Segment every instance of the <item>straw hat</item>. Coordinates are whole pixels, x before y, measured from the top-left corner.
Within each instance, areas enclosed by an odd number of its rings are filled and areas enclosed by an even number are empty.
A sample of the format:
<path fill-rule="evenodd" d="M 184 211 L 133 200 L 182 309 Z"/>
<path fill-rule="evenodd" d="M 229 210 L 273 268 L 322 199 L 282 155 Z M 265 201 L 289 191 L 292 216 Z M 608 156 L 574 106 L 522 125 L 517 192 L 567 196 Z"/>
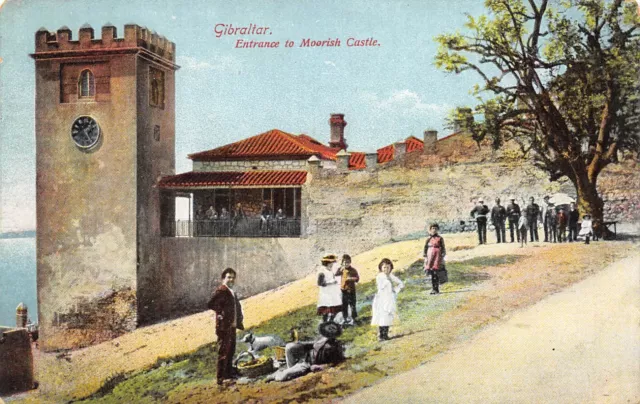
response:
<path fill-rule="evenodd" d="M 328 263 L 337 262 L 337 258 L 335 254 L 327 254 L 329 255 L 325 255 L 321 260 L 321 261 L 323 264 Z"/>

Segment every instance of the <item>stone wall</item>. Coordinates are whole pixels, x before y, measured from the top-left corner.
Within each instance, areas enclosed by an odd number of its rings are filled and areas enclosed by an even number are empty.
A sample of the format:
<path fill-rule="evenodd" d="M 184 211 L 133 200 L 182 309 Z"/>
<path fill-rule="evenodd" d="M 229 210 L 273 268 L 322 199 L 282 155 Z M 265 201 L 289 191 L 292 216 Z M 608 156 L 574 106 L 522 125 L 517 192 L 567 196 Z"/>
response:
<path fill-rule="evenodd" d="M 300 278 L 313 271 L 320 257 L 310 257 L 313 246 L 309 239 L 301 238 L 204 238 L 163 238 L 161 244 L 163 250 L 161 273 L 157 282 L 158 294 L 162 302 L 156 305 L 156 320 L 164 319 L 204 310 L 213 291 L 220 283 L 220 275 L 225 268 L 232 267 L 237 271 L 237 290 L 240 297 L 244 298 L 285 284 Z"/>
<path fill-rule="evenodd" d="M 0 395 L 6 395 L 18 392 L 32 389 L 34 387 L 33 368 L 33 358 L 31 348 L 31 341 L 26 329 L 15 329 L 0 327 Z"/>

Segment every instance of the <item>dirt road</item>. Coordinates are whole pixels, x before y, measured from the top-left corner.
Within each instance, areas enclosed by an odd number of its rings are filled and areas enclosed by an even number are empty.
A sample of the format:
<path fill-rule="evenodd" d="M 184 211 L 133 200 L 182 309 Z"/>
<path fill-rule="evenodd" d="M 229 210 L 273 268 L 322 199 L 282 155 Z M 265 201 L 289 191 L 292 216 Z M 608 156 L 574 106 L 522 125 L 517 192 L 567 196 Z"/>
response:
<path fill-rule="evenodd" d="M 425 365 L 386 380 L 348 398 L 346 403 L 481 403 L 640 403 L 640 255 L 635 255 L 615 263 L 593 276 L 541 301 L 533 306 L 515 314 L 507 321 L 484 330 L 470 341 L 444 353 Z"/>

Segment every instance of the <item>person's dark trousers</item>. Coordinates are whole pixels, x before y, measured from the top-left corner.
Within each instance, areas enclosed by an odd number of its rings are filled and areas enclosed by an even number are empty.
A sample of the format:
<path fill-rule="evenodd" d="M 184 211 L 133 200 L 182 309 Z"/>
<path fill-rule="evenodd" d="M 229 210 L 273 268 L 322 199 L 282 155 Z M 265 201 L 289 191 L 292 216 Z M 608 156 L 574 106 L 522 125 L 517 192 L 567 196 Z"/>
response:
<path fill-rule="evenodd" d="M 439 278 L 437 272 L 438 271 L 431 270 L 427 272 L 430 274 L 431 274 L 432 286 L 432 291 L 438 293 L 439 293 Z"/>
<path fill-rule="evenodd" d="M 549 226 L 546 217 L 543 219 L 544 237 L 544 242 L 549 242 Z"/>
<path fill-rule="evenodd" d="M 351 291 L 342 290 L 342 306 L 343 318 L 345 322 L 348 317 L 348 310 L 350 306 L 352 315 L 351 318 L 355 320 L 357 318 L 356 303 L 356 291 L 351 292 Z"/>
<path fill-rule="evenodd" d="M 388 336 L 389 326 L 380 326 L 379 329 L 379 340 L 388 340 L 389 338 Z"/>
<path fill-rule="evenodd" d="M 505 243 L 506 241 L 506 235 L 505 222 L 497 222 L 499 223 L 495 223 L 495 229 L 496 233 L 497 243 Z"/>
<path fill-rule="evenodd" d="M 477 229 L 479 241 L 479 244 L 486 244 L 486 229 L 487 219 L 485 218 L 478 218 L 477 221 Z"/>
<path fill-rule="evenodd" d="M 559 226 L 558 229 L 558 233 L 557 238 L 558 236 L 558 242 L 562 243 L 567 241 L 566 236 L 566 226 Z"/>
<path fill-rule="evenodd" d="M 538 229 L 537 224 L 538 224 L 536 218 L 531 219 L 530 217 L 529 221 L 530 227 L 530 242 L 537 241 L 539 241 Z"/>
<path fill-rule="evenodd" d="M 224 379 L 229 379 L 233 377 L 233 357 L 235 353 L 236 343 L 236 336 L 235 329 L 228 331 L 217 333 L 218 352 L 217 371 L 217 381 L 220 385 Z"/>
<path fill-rule="evenodd" d="M 520 242 L 520 234 L 517 228 L 518 220 L 517 218 L 509 218 L 510 239 L 512 244 L 514 241 L 514 231 L 516 235 L 516 237 L 518 242 Z"/>
<path fill-rule="evenodd" d="M 555 227 L 550 225 L 549 224 L 548 233 L 549 238 L 548 241 L 554 243 L 555 243 L 557 239 L 557 231 Z"/>
<path fill-rule="evenodd" d="M 578 233 L 577 224 L 575 225 L 569 225 L 569 232 L 568 241 L 570 242 L 577 241 L 577 235 Z"/>

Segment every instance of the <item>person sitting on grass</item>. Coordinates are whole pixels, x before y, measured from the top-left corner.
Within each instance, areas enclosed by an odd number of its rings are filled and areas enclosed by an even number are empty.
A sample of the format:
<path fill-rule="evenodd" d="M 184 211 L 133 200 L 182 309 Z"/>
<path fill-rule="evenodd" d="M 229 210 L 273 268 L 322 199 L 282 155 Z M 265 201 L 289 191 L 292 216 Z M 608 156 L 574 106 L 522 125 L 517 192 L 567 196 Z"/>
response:
<path fill-rule="evenodd" d="M 432 223 L 429 228 L 429 236 L 426 241 L 424 248 L 424 270 L 426 275 L 431 275 L 432 285 L 432 289 L 431 294 L 438 294 L 440 282 L 438 275 L 438 271 L 444 268 L 444 258 L 446 254 L 444 239 L 438 234 L 439 226 L 437 223 Z"/>
<path fill-rule="evenodd" d="M 393 269 L 393 264 L 390 259 L 384 257 L 378 265 L 379 273 L 376 278 L 377 292 L 373 300 L 372 307 L 372 319 L 371 324 L 379 326 L 379 332 L 378 337 L 379 341 L 389 340 L 389 328 L 393 323 L 397 309 L 396 299 L 398 294 L 404 287 L 404 283 L 391 273 Z"/>
<path fill-rule="evenodd" d="M 325 322 L 319 325 L 319 331 L 322 336 L 314 341 L 306 342 L 300 342 L 296 340 L 287 344 L 285 348 L 286 365 L 267 377 L 266 381 L 284 381 L 293 379 L 301 376 L 311 371 L 319 371 L 324 369 L 328 366 L 342 362 L 345 358 L 344 353 L 344 346 L 337 338 L 341 335 L 342 329 L 339 324 L 332 322 Z"/>

